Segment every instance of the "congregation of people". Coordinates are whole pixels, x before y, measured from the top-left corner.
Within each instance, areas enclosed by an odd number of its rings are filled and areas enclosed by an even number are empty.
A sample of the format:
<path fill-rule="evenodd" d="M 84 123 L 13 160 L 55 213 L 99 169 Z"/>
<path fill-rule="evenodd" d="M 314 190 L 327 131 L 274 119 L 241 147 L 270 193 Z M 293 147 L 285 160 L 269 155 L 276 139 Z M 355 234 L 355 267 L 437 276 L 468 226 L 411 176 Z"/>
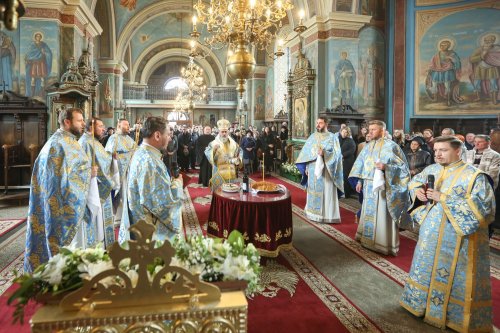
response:
<path fill-rule="evenodd" d="M 356 217 L 358 225 L 355 238 L 364 247 L 384 255 L 397 256 L 400 247 L 399 234 L 401 229 L 420 230 L 408 281 L 400 302 L 403 307 L 435 326 L 463 331 L 478 331 L 491 326 L 491 286 L 489 280 L 489 237 L 500 221 L 495 215 L 500 169 L 500 128 L 485 134 L 466 133 L 464 137 L 445 127 L 437 138 L 431 129 L 409 134 L 397 129 L 389 133 L 384 122 L 373 120 L 355 134 L 343 123 L 337 133 L 329 132 L 327 119 L 320 117 L 316 121 L 316 129 L 305 142 L 294 162 L 302 175 L 301 183 L 307 190 L 305 213 L 307 218 L 316 223 L 341 223 L 339 202 L 342 197 L 358 197 L 362 206 Z M 116 128 L 105 128 L 101 119 L 94 117 L 84 122 L 82 110 L 70 109 L 59 112 L 60 127 L 46 143 L 34 165 L 31 187 L 24 269 L 30 272 L 56 254 L 65 246 L 90 247 L 102 242 L 106 247 L 115 241 L 115 229 L 119 229 L 118 239 L 120 243 L 130 239 L 130 227 L 141 219 L 156 226 L 155 240 L 172 239 L 182 231 L 183 174 L 199 169 L 199 184 L 214 190 L 223 183 L 237 181 L 243 173 L 252 174 L 260 169 L 267 173 L 275 168 L 275 162 L 287 162 L 286 146 L 289 138 L 287 124 L 283 123 L 279 131 L 273 126 L 258 131 L 254 126 L 239 126 L 224 119 L 219 120 L 216 127 L 204 126 L 171 126 L 162 117 L 149 117 L 131 126 L 127 119 L 120 119 Z"/>

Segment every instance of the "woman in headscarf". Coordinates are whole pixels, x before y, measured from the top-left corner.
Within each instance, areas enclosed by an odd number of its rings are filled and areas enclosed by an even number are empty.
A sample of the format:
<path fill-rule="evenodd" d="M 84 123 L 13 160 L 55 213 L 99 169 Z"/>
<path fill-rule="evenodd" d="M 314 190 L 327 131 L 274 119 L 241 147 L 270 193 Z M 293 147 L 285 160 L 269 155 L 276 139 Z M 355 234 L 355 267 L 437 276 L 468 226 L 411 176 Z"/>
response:
<path fill-rule="evenodd" d="M 427 166 L 431 164 L 431 155 L 426 151 L 422 150 L 421 146 L 425 143 L 423 138 L 418 136 L 411 138 L 410 149 L 405 151 L 405 153 L 408 163 L 410 171 L 410 174 L 412 178 L 419 173 L 423 171 Z"/>

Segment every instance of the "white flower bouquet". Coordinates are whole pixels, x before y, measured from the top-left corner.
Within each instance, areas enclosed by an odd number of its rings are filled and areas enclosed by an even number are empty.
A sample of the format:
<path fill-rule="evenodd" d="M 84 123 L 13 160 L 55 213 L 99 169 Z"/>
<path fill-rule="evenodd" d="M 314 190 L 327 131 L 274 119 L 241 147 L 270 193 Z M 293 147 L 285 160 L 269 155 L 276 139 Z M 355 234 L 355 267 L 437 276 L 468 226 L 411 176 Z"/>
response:
<path fill-rule="evenodd" d="M 291 175 L 300 176 L 301 174 L 296 165 L 294 164 L 285 163 L 281 164 L 281 167 L 284 172 L 289 174 Z"/>
<path fill-rule="evenodd" d="M 175 250 L 175 255 L 172 259 L 171 266 L 178 266 L 186 269 L 194 274 L 199 274 L 200 279 L 208 282 L 241 280 L 247 282 L 246 294 L 251 295 L 260 290 L 259 279 L 261 269 L 260 264 L 260 257 L 255 247 L 251 244 L 245 245 L 242 235 L 237 231 L 232 231 L 227 240 L 207 238 L 202 236 L 193 236 L 186 239 L 177 236 L 172 245 Z M 14 322 L 18 321 L 23 322 L 24 316 L 24 308 L 30 300 L 43 301 L 44 296 L 55 297 L 64 293 L 75 290 L 83 285 L 84 280 L 90 280 L 100 273 L 113 268 L 112 260 L 102 246 L 94 248 L 83 249 L 75 248 L 64 248 L 47 262 L 37 267 L 33 274 L 25 274 L 17 277 L 13 280 L 21 286 L 8 298 L 8 304 L 13 304 L 16 308 L 13 315 Z M 138 265 L 130 265 L 130 259 L 124 259 L 119 264 L 119 269 L 126 273 L 130 279 L 134 288 L 137 283 L 138 277 Z M 157 258 L 151 263 L 147 264 L 148 277 L 151 282 L 156 274 L 163 268 L 164 263 L 161 258 Z M 120 285 L 124 282 L 119 277 L 107 277 L 102 283 L 106 286 Z M 176 280 L 176 275 L 170 275 L 163 278 L 162 282 L 172 281 Z M 162 242 L 157 242 L 156 247 L 161 246 Z"/>

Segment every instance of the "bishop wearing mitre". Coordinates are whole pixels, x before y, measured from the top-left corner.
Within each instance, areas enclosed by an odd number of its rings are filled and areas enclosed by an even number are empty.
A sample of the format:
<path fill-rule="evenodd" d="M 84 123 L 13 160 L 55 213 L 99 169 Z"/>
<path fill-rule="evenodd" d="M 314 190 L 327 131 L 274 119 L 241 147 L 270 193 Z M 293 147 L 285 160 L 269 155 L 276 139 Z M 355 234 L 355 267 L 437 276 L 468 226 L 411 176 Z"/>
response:
<path fill-rule="evenodd" d="M 225 182 L 235 182 L 237 177 L 237 170 L 242 164 L 242 152 L 239 146 L 228 134 L 230 123 L 227 119 L 222 119 L 217 122 L 217 126 L 219 130 L 217 137 L 209 144 L 205 150 L 205 154 L 208 160 L 212 165 L 212 176 L 210 183 L 212 191 Z"/>

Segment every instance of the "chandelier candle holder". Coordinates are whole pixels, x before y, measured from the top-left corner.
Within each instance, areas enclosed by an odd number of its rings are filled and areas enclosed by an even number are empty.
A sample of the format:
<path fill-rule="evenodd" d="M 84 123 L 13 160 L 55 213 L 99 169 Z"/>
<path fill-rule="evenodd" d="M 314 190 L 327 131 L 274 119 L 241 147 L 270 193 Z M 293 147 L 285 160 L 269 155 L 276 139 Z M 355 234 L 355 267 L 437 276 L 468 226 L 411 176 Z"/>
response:
<path fill-rule="evenodd" d="M 210 0 L 208 7 L 204 0 L 198 0 L 194 7 L 198 16 L 193 18 L 193 30 L 190 37 L 197 40 L 200 35 L 197 29 L 198 21 L 205 25 L 210 36 L 205 38 L 203 43 L 212 49 L 220 49 L 226 46 L 234 52 L 228 58 L 226 66 L 229 74 L 236 82 L 238 92 L 241 99 L 245 90 L 245 81 L 252 76 L 256 66 L 255 58 L 249 50 L 251 46 L 261 50 L 267 50 L 282 26 L 282 21 L 293 7 L 291 0 Z"/>
<path fill-rule="evenodd" d="M 192 112 L 195 107 L 195 103 L 205 101 L 207 96 L 207 88 L 204 82 L 203 73 L 203 69 L 194 63 L 194 58 L 190 56 L 190 60 L 187 67 L 181 69 L 181 78 L 187 84 L 187 89 L 180 90 L 176 98 L 174 105 L 174 111 L 181 112 L 189 111 Z"/>

